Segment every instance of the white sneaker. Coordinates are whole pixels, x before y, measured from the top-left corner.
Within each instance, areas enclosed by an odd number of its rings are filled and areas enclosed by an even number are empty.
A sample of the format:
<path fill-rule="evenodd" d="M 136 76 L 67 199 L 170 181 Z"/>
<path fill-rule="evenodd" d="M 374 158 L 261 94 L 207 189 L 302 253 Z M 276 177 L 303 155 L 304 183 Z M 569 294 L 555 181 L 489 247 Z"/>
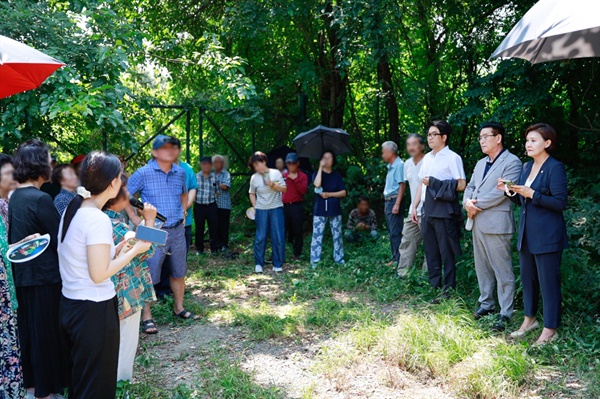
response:
<path fill-rule="evenodd" d="M 255 268 L 255 273 L 263 273 L 263 267 L 259 265 L 256 265 Z"/>
<path fill-rule="evenodd" d="M 283 272 L 283 271 L 282 267 L 273 267 L 273 272 L 279 273 Z"/>

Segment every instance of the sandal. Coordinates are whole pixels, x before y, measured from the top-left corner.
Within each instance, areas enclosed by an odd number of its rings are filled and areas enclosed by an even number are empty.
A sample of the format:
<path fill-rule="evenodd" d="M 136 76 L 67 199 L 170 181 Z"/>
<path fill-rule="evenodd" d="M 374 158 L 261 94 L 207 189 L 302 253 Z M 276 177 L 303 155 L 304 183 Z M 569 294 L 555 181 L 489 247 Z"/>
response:
<path fill-rule="evenodd" d="M 179 313 L 177 313 L 174 311 L 173 310 L 173 315 L 177 317 L 182 319 L 187 320 L 191 319 L 192 320 L 196 320 L 200 319 L 200 317 L 185 309 Z"/>
<path fill-rule="evenodd" d="M 149 319 L 142 322 L 142 332 L 148 335 L 153 335 L 158 333 L 158 331 L 157 327 L 155 323 L 152 319 Z"/>

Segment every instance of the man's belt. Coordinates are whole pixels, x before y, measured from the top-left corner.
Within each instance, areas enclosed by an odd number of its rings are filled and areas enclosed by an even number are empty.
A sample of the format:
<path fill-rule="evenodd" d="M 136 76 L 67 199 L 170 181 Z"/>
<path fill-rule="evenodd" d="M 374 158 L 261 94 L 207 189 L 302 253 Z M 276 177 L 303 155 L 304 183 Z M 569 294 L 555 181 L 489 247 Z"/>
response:
<path fill-rule="evenodd" d="M 180 220 L 174 224 L 170 226 L 163 226 L 164 229 L 174 229 L 178 227 L 183 223 L 183 220 L 184 219 Z"/>

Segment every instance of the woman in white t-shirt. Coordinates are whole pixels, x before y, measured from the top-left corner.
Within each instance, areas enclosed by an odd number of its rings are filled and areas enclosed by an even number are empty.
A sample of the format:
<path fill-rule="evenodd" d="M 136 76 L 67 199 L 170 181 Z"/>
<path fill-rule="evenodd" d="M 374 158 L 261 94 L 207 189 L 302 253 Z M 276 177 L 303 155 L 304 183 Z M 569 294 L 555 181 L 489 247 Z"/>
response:
<path fill-rule="evenodd" d="M 270 233 L 272 243 L 273 261 L 273 271 L 281 273 L 285 257 L 285 231 L 282 195 L 287 190 L 285 181 L 281 173 L 276 169 L 267 168 L 267 156 L 261 152 L 255 152 L 250 159 L 249 166 L 255 171 L 250 180 L 249 197 L 252 204 L 255 209 L 256 236 L 254 245 L 255 265 L 255 273 L 262 273 L 265 261 L 264 259 L 266 250 L 267 237 Z"/>
<path fill-rule="evenodd" d="M 101 399 L 114 398 L 116 393 L 117 370 L 119 347 L 119 322 L 115 289 L 110 277 L 129 264 L 134 257 L 148 250 L 151 243 L 139 241 L 128 251 L 115 256 L 123 248 L 123 244 L 114 247 L 111 220 L 101 209 L 108 200 L 116 196 L 121 186 L 121 165 L 119 159 L 111 154 L 96 151 L 88 154 L 82 163 L 80 179 L 82 184 L 77 190 L 77 194 L 67 207 L 59 228 L 58 247 L 60 272 L 62 280 L 62 295 L 59 313 L 59 321 L 64 348 L 69 358 L 69 399 Z"/>

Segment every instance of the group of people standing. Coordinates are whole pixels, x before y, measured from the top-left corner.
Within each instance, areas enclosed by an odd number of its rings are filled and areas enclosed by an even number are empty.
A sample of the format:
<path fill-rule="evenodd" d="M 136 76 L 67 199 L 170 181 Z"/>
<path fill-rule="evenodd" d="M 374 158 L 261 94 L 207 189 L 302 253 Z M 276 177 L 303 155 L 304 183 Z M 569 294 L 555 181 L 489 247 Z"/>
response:
<path fill-rule="evenodd" d="M 29 140 L 20 146 L 13 157 L 0 155 L 0 250 L 2 254 L 0 261 L 0 398 L 61 398 L 67 388 L 69 398 L 115 398 L 117 380 L 131 380 L 140 329 L 147 334 L 158 333 L 149 305 L 156 300 L 154 286 L 167 279 L 174 296 L 173 316 L 185 319 L 199 318 L 183 306 L 187 263 L 186 258 L 191 236 L 191 219 L 188 224 L 188 210 L 199 200 L 196 196 L 198 180 L 192 167 L 180 161 L 181 143 L 174 137 L 160 136 L 153 141 L 152 160 L 129 176 L 125 175 L 123 160 L 111 154 L 94 151 L 66 165 L 54 165 L 47 145 L 39 140 Z M 24 263 L 11 265 L 7 258 L 9 247 L 46 234 L 50 236 L 50 246 L 40 255 Z M 159 247 L 131 237 L 136 226 L 141 224 L 168 232 L 167 244 Z M 143 210 L 136 212 L 130 205 L 130 193 L 142 197 Z M 56 190 L 46 187 L 51 179 L 60 188 Z M 162 272 L 168 267 L 166 277 Z"/>
<path fill-rule="evenodd" d="M 561 298 L 560 269 L 562 250 L 567 247 L 566 225 L 562 213 L 568 204 L 565 166 L 550 155 L 557 144 L 557 134 L 551 126 L 541 123 L 529 127 L 525 133 L 527 155 L 534 159 L 524 164 L 504 146 L 505 128 L 499 123 L 487 123 L 481 126 L 478 139 L 484 157 L 477 163 L 468 184 L 461 156 L 450 149 L 451 126 L 445 120 L 431 122 L 426 138 L 418 134 L 410 134 L 405 142 L 410 158 L 404 163 L 398 154 L 398 145 L 390 140 L 382 144 L 382 157 L 388 168 L 383 190 L 384 210 L 391 251 L 390 266 L 397 265 L 397 276 L 403 279 L 414 265 L 419 246 L 423 241 L 425 257 L 422 268 L 427 272 L 431 286 L 440 292 L 431 302 L 437 304 L 451 296 L 456 287 L 456 261 L 462 253 L 460 240 L 465 229 L 472 231 L 475 269 L 480 289 L 479 308 L 473 313 L 476 319 L 497 313 L 494 330 L 505 331 L 514 311 L 515 285 L 511 245 L 512 236 L 517 230 L 524 298 L 525 318 L 520 328 L 510 336 L 517 339 L 540 326 L 536 318 L 540 293 L 544 302 L 544 328 L 537 342 L 541 343 L 556 339 L 560 320 Z M 303 195 L 307 192 L 308 180 L 298 168 L 297 154 L 291 154 L 279 169 L 268 169 L 266 154 L 256 152 L 249 163 L 255 172 L 250 181 L 250 200 L 256 212 L 255 271 L 263 273 L 266 242 L 269 235 L 273 245 L 273 271 L 281 272 L 284 260 L 286 230 L 294 235 L 294 258 L 298 257 L 302 248 Z M 378 238 L 376 214 L 369 207 L 369 201 L 365 196 L 359 199 L 357 208 L 350 212 L 346 233 L 342 234 L 342 210 L 340 201 L 348 194 L 341 174 L 335 171 L 335 154 L 326 150 L 321 157 L 318 171 L 312 174 L 315 197 L 310 255 L 311 266 L 316 267 L 321 259 L 323 240 L 326 224 L 330 224 L 333 241 L 333 261 L 344 264 L 343 238 L 353 243 L 364 237 Z M 516 230 L 513 209 L 515 204 L 521 207 L 520 225 Z M 407 219 L 405 213 L 406 192 L 410 192 L 411 201 Z M 426 142 L 431 151 L 425 152 Z"/>
<path fill-rule="evenodd" d="M 195 218 L 197 254 L 204 252 L 204 226 L 208 223 L 211 252 L 227 251 L 229 245 L 230 193 L 231 178 L 222 156 L 200 158 L 200 173 L 180 159 L 181 142 L 174 137 L 159 136 L 153 141 L 151 161 L 127 177 L 122 158 L 96 150 L 69 165 L 53 165 L 47 144 L 33 139 L 21 144 L 13 158 L 1 153 L 0 159 L 0 397 L 59 398 L 68 387 L 69 398 L 113 398 L 117 381 L 131 379 L 141 320 L 143 333 L 158 333 L 149 305 L 156 300 L 154 285 L 167 282 L 174 295 L 173 316 L 185 319 L 199 318 L 184 307 L 186 259 L 192 239 L 192 222 Z M 464 226 L 463 207 L 467 214 L 466 229 L 472 231 L 475 267 L 481 293 L 475 319 L 499 312 L 494 329 L 504 331 L 514 311 L 515 282 L 510 241 L 517 230 L 525 313 L 522 326 L 510 335 L 516 339 L 541 326 L 537 319 L 540 292 L 544 303 L 544 328 L 537 343 L 556 339 L 561 310 L 560 268 L 562 252 L 568 245 L 563 212 L 567 205 L 567 179 L 564 165 L 549 155 L 557 144 L 557 134 L 551 126 L 541 123 L 527 128 L 525 149 L 532 160 L 524 164 L 504 146 L 505 128 L 496 122 L 482 125 L 478 138 L 484 157 L 477 163 L 468 184 L 461 157 L 448 147 L 451 127 L 446 121 L 434 121 L 429 128 L 426 141 L 431 151 L 425 154 L 425 139 L 419 134 L 409 134 L 405 146 L 411 157 L 403 163 L 396 142 L 382 144 L 382 156 L 388 167 L 383 193 L 385 217 L 390 241 L 391 261 L 401 279 L 413 268 L 420 243 L 424 242 L 425 267 L 431 285 L 440 291 L 433 304 L 448 298 L 456 286 L 456 259 L 461 253 L 460 237 Z M 312 177 L 300 169 L 296 153 L 287 154 L 283 171 L 268 168 L 266 154 L 256 151 L 248 162 L 253 171 L 248 195 L 255 212 L 256 234 L 254 245 L 255 272 L 264 272 L 267 240 L 272 239 L 274 272 L 283 271 L 286 240 L 293 244 L 293 260 L 300 260 L 303 248 L 304 200 L 311 180 L 315 194 L 310 259 L 312 268 L 320 265 L 325 228 L 329 223 L 333 238 L 333 261 L 344 264 L 344 240 L 357 241 L 364 235 L 377 239 L 377 220 L 367 198 L 360 198 L 357 209 L 351 212 L 344 236 L 341 201 L 348 193 L 341 174 L 335 170 L 336 154 L 325 150 Z M 47 233 L 50 237 L 50 247 L 37 258 L 12 266 L 7 258 L 9 247 Z M 142 240 L 131 240 L 128 233 L 141 224 L 168 232 L 166 245 L 158 247 Z M 135 212 L 129 202 L 130 196 L 140 196 L 144 210 Z M 53 198 L 42 187 L 51 179 L 60 189 Z M 513 205 L 521 206 L 519 226 L 515 227 Z M 411 198 L 408 218 L 404 219 L 407 191 Z"/>
<path fill-rule="evenodd" d="M 249 199 L 255 211 L 256 233 L 254 247 L 255 271 L 261 274 L 264 270 L 267 238 L 271 237 L 273 258 L 273 271 L 282 272 L 285 255 L 286 229 L 289 242 L 293 243 L 294 260 L 299 262 L 303 247 L 304 199 L 309 183 L 308 175 L 299 168 L 299 159 L 296 153 L 289 153 L 286 158 L 286 169 L 282 172 L 277 169 L 272 169 L 267 166 L 268 157 L 263 152 L 255 152 L 250 159 L 249 164 L 254 173 L 250 178 Z M 313 268 L 321 261 L 323 239 L 326 225 L 330 224 L 333 240 L 333 258 L 336 263 L 344 264 L 344 249 L 343 244 L 341 199 L 348 194 L 341 174 L 334 170 L 336 160 L 334 152 L 325 151 L 320 159 L 318 171 L 312 174 L 315 196 L 313 218 L 313 232 L 310 253 L 310 261 Z"/>
<path fill-rule="evenodd" d="M 413 133 L 407 137 L 407 152 L 412 156 L 404 165 L 404 180 L 400 185 L 409 183 L 412 200 L 409 215 L 402 228 L 389 221 L 388 202 L 395 203 L 391 212 L 394 216 L 398 201 L 393 198 L 386 202 L 386 217 L 389 229 L 397 228 L 402 236 L 398 249 L 398 277 L 403 278 L 413 266 L 420 242 L 424 243 L 425 261 L 422 268 L 428 272 L 431 286 L 440 290 L 439 295 L 431 301 L 436 304 L 449 297 L 456 286 L 456 259 L 461 253 L 460 240 L 464 226 L 472 232 L 475 269 L 480 289 L 479 308 L 473 313 L 476 320 L 499 311 L 493 330 L 504 331 L 514 312 L 515 284 L 511 245 L 512 236 L 517 230 L 521 278 L 523 289 L 525 317 L 521 327 L 509 335 L 513 338 L 519 338 L 540 326 L 537 317 L 540 292 L 544 303 L 543 312 L 544 327 L 537 341 L 538 344 L 556 339 L 561 310 L 561 290 L 560 269 L 562 252 L 568 245 L 566 226 L 563 213 L 567 205 L 567 179 L 564 165 L 550 155 L 557 145 L 557 133 L 549 124 L 540 123 L 530 126 L 525 132 L 525 147 L 527 155 L 533 159 L 524 164 L 504 146 L 505 128 L 499 123 L 486 123 L 481 126 L 478 139 L 484 157 L 476 164 L 468 184 L 460 156 L 449 148 L 450 126 L 446 121 L 433 121 L 427 133 L 427 143 L 431 151 L 425 154 L 425 139 Z M 396 174 L 394 166 L 396 160 L 383 148 L 383 157 L 389 164 L 388 181 Z M 515 227 L 513 208 L 515 204 L 521 207 L 519 227 Z M 392 250 L 396 245 L 391 239 L 398 236 L 390 231 Z M 395 152 L 393 144 L 386 143 L 389 149 Z M 462 207 L 466 211 L 467 219 L 465 224 Z M 464 191 L 460 207 L 459 193 Z"/>

